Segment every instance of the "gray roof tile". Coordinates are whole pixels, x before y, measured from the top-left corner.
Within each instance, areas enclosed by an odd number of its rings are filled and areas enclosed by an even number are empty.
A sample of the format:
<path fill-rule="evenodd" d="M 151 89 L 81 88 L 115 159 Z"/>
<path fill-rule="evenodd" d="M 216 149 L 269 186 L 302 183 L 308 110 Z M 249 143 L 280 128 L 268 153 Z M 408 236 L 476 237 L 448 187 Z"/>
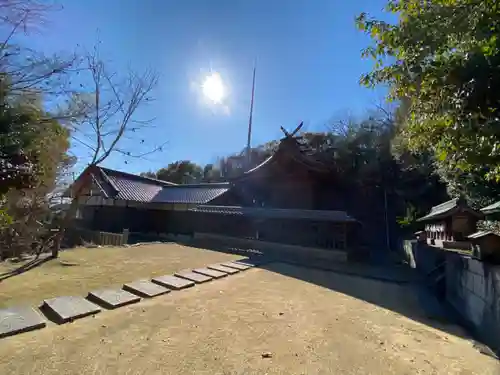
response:
<path fill-rule="evenodd" d="M 246 216 L 260 218 L 302 219 L 322 221 L 343 222 L 356 222 L 356 220 L 343 211 L 317 210 L 293 209 L 266 208 L 254 207 L 227 206 L 203 205 L 191 209 L 191 211 L 217 214 Z"/>
<path fill-rule="evenodd" d="M 482 212 L 486 214 L 496 213 L 500 211 L 500 201 L 498 201 L 481 209 Z"/>
<path fill-rule="evenodd" d="M 152 200 L 152 202 L 161 203 L 184 203 L 203 204 L 209 202 L 229 190 L 229 185 L 223 186 L 214 183 L 215 186 L 210 186 L 206 184 L 204 185 L 181 185 L 163 188 Z"/>
<path fill-rule="evenodd" d="M 115 198 L 140 202 L 149 202 L 166 186 L 174 185 L 169 182 L 151 179 L 105 168 L 101 168 L 101 171 L 105 180 L 116 190 L 117 194 Z"/>
<path fill-rule="evenodd" d="M 460 198 L 455 198 L 435 206 L 431 208 L 431 212 L 423 217 L 420 218 L 416 221 L 428 221 L 442 219 L 449 216 L 454 214 L 459 211 L 468 212 L 476 216 L 481 217 L 481 213 L 474 210 L 469 207 L 464 199 Z"/>
<path fill-rule="evenodd" d="M 115 191 L 114 198 L 139 202 L 170 203 L 200 204 L 206 203 L 223 194 L 229 189 L 229 184 L 225 183 L 199 184 L 177 185 L 170 182 L 148 178 L 105 168 L 100 168 L 104 179 Z"/>
<path fill-rule="evenodd" d="M 449 213 L 453 210 L 458 207 L 459 203 L 459 198 L 455 198 L 440 204 L 432 207 L 430 213 L 417 220 L 422 221 L 429 220 L 431 219 L 440 217 Z"/>
<path fill-rule="evenodd" d="M 478 231 L 468 236 L 467 238 L 474 239 L 481 238 L 490 235 L 498 236 L 499 235 L 491 231 Z"/>

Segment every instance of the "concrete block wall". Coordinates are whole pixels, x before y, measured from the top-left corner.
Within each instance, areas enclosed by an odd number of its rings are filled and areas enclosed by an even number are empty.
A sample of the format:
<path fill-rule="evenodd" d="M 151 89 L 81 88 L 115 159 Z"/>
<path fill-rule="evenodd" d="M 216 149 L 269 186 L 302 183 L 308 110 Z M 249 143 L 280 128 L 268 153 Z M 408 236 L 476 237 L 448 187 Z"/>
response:
<path fill-rule="evenodd" d="M 498 351 L 500 350 L 500 266 L 494 265 L 452 252 L 446 252 L 446 299 L 471 327 L 480 338 L 493 348 Z"/>
<path fill-rule="evenodd" d="M 410 266 L 423 274 L 427 274 L 441 262 L 445 261 L 446 302 L 453 307 L 460 316 L 465 324 L 472 330 L 475 335 L 500 354 L 500 265 L 495 265 L 453 252 L 431 247 L 425 244 L 414 241 L 405 241 L 403 246 L 405 255 Z"/>

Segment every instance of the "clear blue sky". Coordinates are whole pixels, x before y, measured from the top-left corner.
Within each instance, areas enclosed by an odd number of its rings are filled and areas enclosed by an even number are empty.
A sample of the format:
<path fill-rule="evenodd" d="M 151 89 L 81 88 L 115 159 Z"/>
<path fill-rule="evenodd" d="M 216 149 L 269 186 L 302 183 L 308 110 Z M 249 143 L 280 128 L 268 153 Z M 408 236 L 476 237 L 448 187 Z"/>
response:
<path fill-rule="evenodd" d="M 215 161 L 216 157 L 239 151 L 245 146 L 253 64 L 257 59 L 257 75 L 252 144 L 256 145 L 282 136 L 280 125 L 290 129 L 303 120 L 307 131 L 323 130 L 330 119 L 345 116 L 349 113 L 359 114 L 381 101 L 384 92 L 369 90 L 358 85 L 360 74 L 370 69 L 371 63 L 360 58 L 360 52 L 370 40 L 355 28 L 354 17 L 363 11 L 380 17 L 385 0 L 166 0 L 66 0 L 62 11 L 55 14 L 41 35 L 31 40 L 39 47 L 47 51 L 72 50 L 77 45 L 92 47 L 99 29 L 103 55 L 114 63 L 118 70 L 128 64 L 139 70 L 150 65 L 160 73 L 160 82 L 154 94 L 156 101 L 148 107 L 145 116 L 156 118 L 156 128 L 141 136 L 151 145 L 163 140 L 169 142 L 165 151 L 146 160 L 137 160 L 125 165 L 121 157 L 115 156 L 104 163 L 109 167 L 136 172 L 158 168 L 178 159 L 189 159 L 201 164 Z M 230 90 L 227 100 L 228 112 L 216 110 L 200 102 L 200 92 L 192 89 L 210 69 L 219 72 Z"/>

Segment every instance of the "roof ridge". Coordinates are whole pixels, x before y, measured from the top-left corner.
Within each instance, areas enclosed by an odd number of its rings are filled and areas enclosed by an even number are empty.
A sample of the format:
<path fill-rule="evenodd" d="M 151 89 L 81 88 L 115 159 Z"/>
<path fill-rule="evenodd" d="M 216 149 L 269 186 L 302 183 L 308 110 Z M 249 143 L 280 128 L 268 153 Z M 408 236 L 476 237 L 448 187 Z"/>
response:
<path fill-rule="evenodd" d="M 480 209 L 480 211 L 484 211 L 497 210 L 500 208 L 500 201 L 496 201 L 496 202 L 490 204 Z"/>
<path fill-rule="evenodd" d="M 326 221 L 357 222 L 356 220 L 345 211 L 329 210 L 318 210 L 291 208 L 290 209 L 284 208 L 253 207 L 237 206 L 211 205 L 207 204 L 202 204 L 188 210 L 190 211 L 195 212 L 215 213 L 213 214 L 245 215 L 266 218 L 290 218 Z"/>
<path fill-rule="evenodd" d="M 204 188 L 230 187 L 230 182 L 215 182 L 211 183 L 209 182 L 205 182 L 203 183 L 182 184 L 178 184 L 165 186 L 165 188 L 198 188 L 196 187 Z"/>
<path fill-rule="evenodd" d="M 309 155 L 307 151 L 303 149 L 295 137 L 286 136 L 280 140 L 275 150 L 272 151 L 271 155 L 259 164 L 251 169 L 245 171 L 241 177 L 246 176 L 266 165 L 272 162 L 278 153 L 288 153 L 293 160 L 317 171 L 325 170 L 324 171 L 329 170 L 323 161 L 319 160 L 315 155 Z"/>
<path fill-rule="evenodd" d="M 113 169 L 99 166 L 98 168 L 105 173 L 107 171 L 109 172 L 121 174 L 121 175 L 130 177 L 155 183 L 159 185 L 166 186 L 175 186 L 179 185 L 172 182 L 157 179 L 126 172 Z"/>
<path fill-rule="evenodd" d="M 312 209 L 290 208 L 268 207 L 239 206 L 235 205 L 217 205 L 203 204 L 197 207 L 215 208 L 236 209 L 251 209 L 255 210 L 257 209 L 262 210 L 285 211 L 302 211 L 327 212 L 338 212 L 347 213 L 347 211 L 343 210 L 316 210 Z"/>
<path fill-rule="evenodd" d="M 111 186 L 114 191 L 115 189 L 115 194 L 117 194 L 119 193 L 119 189 L 118 188 L 114 183 L 109 177 L 103 169 L 104 168 L 99 167 L 99 169 L 98 169 L 100 173 L 106 182 Z"/>
<path fill-rule="evenodd" d="M 449 200 L 434 206 L 431 209 L 431 211 L 435 209 L 441 208 L 446 206 L 450 204 L 451 203 L 458 203 L 458 201 L 462 198 L 456 197 L 458 198 L 453 198 Z"/>
<path fill-rule="evenodd" d="M 108 194 L 99 182 L 93 173 L 90 173 L 92 180 L 98 187 L 105 196 L 105 198 L 109 198 Z M 115 187 L 113 183 L 112 185 L 110 180 L 109 182 L 108 179 L 107 182 L 113 187 L 111 188 L 115 189 L 117 193 L 118 191 Z M 100 174 L 104 174 L 104 172 L 100 171 L 103 172 Z M 105 177 L 107 178 L 107 176 Z"/>

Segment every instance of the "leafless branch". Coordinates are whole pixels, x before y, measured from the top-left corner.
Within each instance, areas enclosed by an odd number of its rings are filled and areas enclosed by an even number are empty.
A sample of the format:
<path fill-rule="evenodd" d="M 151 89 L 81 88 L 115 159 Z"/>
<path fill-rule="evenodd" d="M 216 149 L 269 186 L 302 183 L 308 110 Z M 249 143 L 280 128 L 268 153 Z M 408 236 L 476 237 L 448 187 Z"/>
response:
<path fill-rule="evenodd" d="M 10 96 L 23 95 L 35 92 L 43 92 L 46 96 L 54 94 L 60 97 L 62 91 L 68 90 L 64 82 L 69 78 L 67 73 L 76 64 L 76 57 L 72 55 L 64 58 L 60 56 L 47 57 L 21 45 L 11 43 L 15 35 L 23 36 L 46 22 L 46 16 L 51 12 L 60 8 L 50 1 L 34 0 L 0 0 L 0 70 L 4 76 L 2 76 L 2 82 L 7 88 Z"/>
<path fill-rule="evenodd" d="M 133 158 L 143 158 L 146 156 L 159 152 L 163 151 L 165 146 L 169 143 L 168 142 L 164 142 L 164 143 L 148 151 L 141 153 L 134 153 L 117 148 L 114 151 L 123 155 Z"/>
<path fill-rule="evenodd" d="M 130 158 L 141 158 L 163 150 L 166 143 L 149 149 L 149 143 L 142 139 L 140 133 L 144 130 L 153 126 L 154 118 L 145 119 L 137 118 L 138 109 L 152 101 L 153 91 L 158 81 L 157 73 L 147 68 L 142 74 L 129 69 L 124 75 L 112 70 L 109 63 L 101 58 L 99 50 L 99 42 L 93 50 L 85 52 L 82 65 L 78 67 L 80 74 L 84 75 L 82 82 L 91 81 L 89 88 L 85 85 L 78 93 L 74 93 L 68 107 L 61 114 L 65 116 L 72 133 L 72 140 L 79 145 L 90 151 L 92 155 L 87 165 L 98 165 L 108 158 L 110 154 L 117 153 Z M 124 140 L 135 140 L 139 137 L 140 141 L 134 143 L 134 149 L 128 150 L 126 145 L 122 144 Z"/>
<path fill-rule="evenodd" d="M 83 141 L 77 137 L 73 136 L 71 138 L 78 143 L 79 143 L 84 146 L 88 148 L 96 153 L 98 152 L 98 150 L 88 143 Z"/>

